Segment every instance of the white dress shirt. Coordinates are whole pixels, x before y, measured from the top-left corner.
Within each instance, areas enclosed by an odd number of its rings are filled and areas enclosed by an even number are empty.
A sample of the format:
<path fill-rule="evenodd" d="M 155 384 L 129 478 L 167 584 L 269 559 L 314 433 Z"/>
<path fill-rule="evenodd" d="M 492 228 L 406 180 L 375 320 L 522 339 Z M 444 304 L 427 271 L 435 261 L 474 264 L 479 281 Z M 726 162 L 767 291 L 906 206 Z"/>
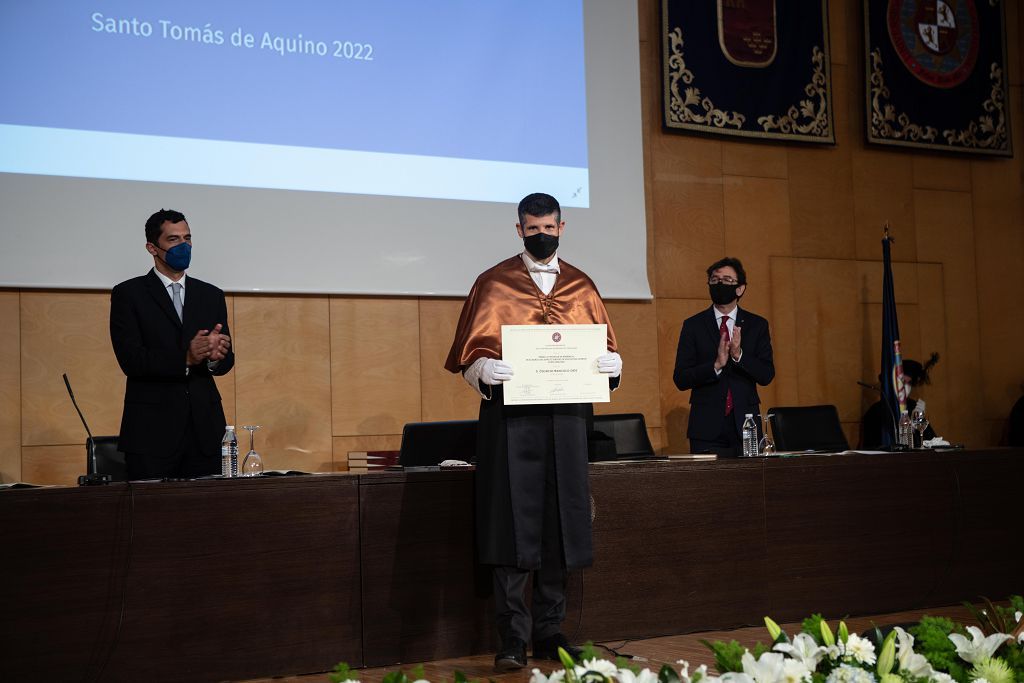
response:
<path fill-rule="evenodd" d="M 172 284 L 175 282 L 157 269 L 155 267 L 153 271 L 162 282 L 173 303 L 173 293 Z M 186 282 L 187 276 L 183 273 L 181 277 L 177 282 L 181 285 L 180 295 L 180 299 L 183 307 L 185 302 Z"/>
<path fill-rule="evenodd" d="M 738 310 L 738 306 L 736 306 L 727 314 L 723 314 L 716 308 L 713 309 L 715 314 L 716 325 L 717 329 L 721 329 L 722 318 L 725 318 L 730 340 L 732 339 L 736 321 L 736 317 Z M 739 362 L 742 357 L 742 348 L 738 358 L 734 359 L 734 362 Z M 723 369 L 715 369 L 716 375 L 720 375 Z M 730 359 L 732 359 L 731 352 L 730 353 Z"/>
<path fill-rule="evenodd" d="M 549 263 L 545 264 L 535 261 L 525 250 L 521 255 L 522 259 L 535 283 L 545 296 L 549 295 L 553 288 L 558 274 L 560 273 L 560 268 L 557 255 L 554 255 Z"/>

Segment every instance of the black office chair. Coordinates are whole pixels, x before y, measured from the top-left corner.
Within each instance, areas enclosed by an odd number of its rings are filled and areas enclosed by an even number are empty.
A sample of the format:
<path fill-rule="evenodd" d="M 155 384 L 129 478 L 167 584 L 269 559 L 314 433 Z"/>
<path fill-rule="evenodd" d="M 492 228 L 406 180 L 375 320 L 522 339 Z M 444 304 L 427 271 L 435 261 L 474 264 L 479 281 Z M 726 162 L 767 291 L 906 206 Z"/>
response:
<path fill-rule="evenodd" d="M 819 451 L 834 452 L 845 451 L 850 447 L 842 428 L 837 409 L 833 404 L 824 405 L 772 408 L 768 414 L 777 451 Z"/>
<path fill-rule="evenodd" d="M 475 461 L 477 420 L 458 420 L 454 421 L 411 423 L 404 424 L 399 456 L 399 464 L 404 467 L 425 466 L 434 466 L 447 459 L 461 460 L 471 462 Z"/>
<path fill-rule="evenodd" d="M 644 416 L 638 412 L 633 414 L 617 414 L 595 415 L 593 419 L 593 430 L 609 437 L 614 441 L 615 449 L 615 459 L 628 459 L 650 457 L 656 455 L 649 439 Z M 603 457 L 591 457 L 591 460 L 610 459 Z"/>
<path fill-rule="evenodd" d="M 118 436 L 98 436 L 88 438 L 86 443 L 87 473 L 92 474 L 109 474 L 114 481 L 127 481 L 125 458 L 124 454 L 118 450 Z"/>

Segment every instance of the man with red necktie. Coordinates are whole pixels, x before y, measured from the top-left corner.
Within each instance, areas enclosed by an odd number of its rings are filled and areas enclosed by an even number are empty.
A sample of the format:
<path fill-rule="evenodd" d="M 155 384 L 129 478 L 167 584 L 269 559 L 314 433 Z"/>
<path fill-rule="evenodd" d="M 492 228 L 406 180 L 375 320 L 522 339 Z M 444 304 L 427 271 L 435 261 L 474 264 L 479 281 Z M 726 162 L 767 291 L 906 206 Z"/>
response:
<path fill-rule="evenodd" d="M 735 457 L 741 453 L 741 429 L 745 414 L 760 414 L 760 403 L 756 385 L 768 386 L 775 375 L 768 322 L 764 318 L 739 307 L 738 303 L 746 288 L 746 276 L 741 261 L 727 256 L 708 267 L 707 274 L 712 307 L 685 320 L 680 334 L 673 379 L 679 390 L 691 390 L 690 400 L 691 408 L 687 433 L 692 453 L 715 453 L 722 457 Z"/>

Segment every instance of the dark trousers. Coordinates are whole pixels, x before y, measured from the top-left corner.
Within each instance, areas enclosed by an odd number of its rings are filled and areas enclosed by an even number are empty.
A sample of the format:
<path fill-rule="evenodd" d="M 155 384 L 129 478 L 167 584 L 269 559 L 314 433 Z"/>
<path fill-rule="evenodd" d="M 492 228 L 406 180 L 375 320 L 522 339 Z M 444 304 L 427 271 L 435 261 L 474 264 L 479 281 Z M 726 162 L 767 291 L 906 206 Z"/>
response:
<path fill-rule="evenodd" d="M 692 453 L 713 453 L 721 457 L 738 457 L 742 455 L 742 440 L 736 425 L 734 414 L 722 415 L 720 434 L 713 440 L 690 439 L 690 448 Z"/>
<path fill-rule="evenodd" d="M 545 456 L 545 480 L 543 484 L 544 507 L 543 518 L 541 567 L 533 571 L 516 567 L 498 566 L 493 568 L 493 579 L 498 632 L 503 643 L 507 643 L 510 637 L 517 637 L 526 642 L 543 639 L 559 633 L 565 617 L 565 594 L 567 578 L 558 505 L 557 487 L 553 449 L 549 449 Z M 526 602 L 526 591 L 531 573 L 533 577 L 532 600 L 529 608 Z"/>
<path fill-rule="evenodd" d="M 212 456 L 204 454 L 190 415 L 184 422 L 180 442 L 169 455 L 155 455 L 151 453 L 125 453 L 127 475 L 129 480 L 172 478 L 190 478 L 220 473 L 220 460 L 219 455 Z"/>

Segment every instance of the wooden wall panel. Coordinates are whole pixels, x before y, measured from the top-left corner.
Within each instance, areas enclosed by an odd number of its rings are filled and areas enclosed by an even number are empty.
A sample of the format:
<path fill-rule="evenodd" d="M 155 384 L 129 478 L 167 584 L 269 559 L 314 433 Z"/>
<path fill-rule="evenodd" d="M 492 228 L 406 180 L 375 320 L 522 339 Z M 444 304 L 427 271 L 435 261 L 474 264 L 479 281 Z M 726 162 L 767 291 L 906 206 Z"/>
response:
<path fill-rule="evenodd" d="M 661 408 L 663 416 L 663 447 L 666 453 L 688 453 L 690 449 L 686 434 L 689 415 L 689 391 L 681 392 L 675 387 L 672 376 L 674 369 L 676 352 L 683 320 L 711 306 L 709 299 L 659 299 L 658 304 L 658 338 L 661 397 Z"/>
<path fill-rule="evenodd" d="M 86 473 L 86 454 L 84 440 L 81 444 L 32 446 L 22 447 L 22 481 L 44 485 L 77 485 L 77 477 Z"/>
<path fill-rule="evenodd" d="M 421 365 L 422 421 L 434 421 L 460 419 L 476 419 L 478 415 L 480 398 L 467 384 L 460 375 L 448 372 L 443 367 L 453 339 L 463 301 L 448 299 L 424 299 L 419 302 L 420 320 L 420 333 L 419 337 Z"/>
<path fill-rule="evenodd" d="M 947 373 L 950 401 L 957 409 L 946 428 L 955 441 L 962 441 L 971 447 L 987 444 L 987 434 L 983 424 L 984 402 L 980 400 L 981 356 L 982 351 L 979 326 L 974 232 L 971 197 L 969 193 L 928 190 L 915 190 L 915 208 L 919 259 L 943 263 L 944 289 L 946 298 L 948 363 L 943 370 Z"/>
<path fill-rule="evenodd" d="M 646 303 L 607 303 L 609 315 L 616 333 L 623 362 L 623 375 L 621 385 L 611 396 L 611 403 L 595 404 L 595 412 L 601 414 L 643 412 L 648 428 L 654 428 L 662 426 L 662 419 L 658 392 L 652 388 L 659 386 L 659 361 L 657 303 Z"/>
<path fill-rule="evenodd" d="M 858 33 L 850 33 L 849 27 L 859 25 L 860 16 L 855 13 L 855 9 L 859 9 L 859 3 L 852 0 L 829 0 L 828 4 L 829 20 L 829 35 L 831 58 L 831 63 L 845 65 L 856 64 L 856 55 L 855 46 L 857 42 L 854 38 Z"/>
<path fill-rule="evenodd" d="M 21 421 L 20 334 L 20 294 L 16 291 L 0 291 L 0 483 L 16 482 L 22 480 L 21 449 Z"/>
<path fill-rule="evenodd" d="M 67 373 L 82 411 L 94 435 L 115 435 L 119 433 L 124 394 L 125 378 L 116 361 L 109 338 L 109 294 L 73 292 L 24 292 L 21 297 L 22 445 L 85 444 L 86 433 L 68 396 L 61 375 Z"/>
<path fill-rule="evenodd" d="M 798 332 L 797 323 L 799 282 L 796 278 L 793 258 L 779 256 L 770 258 L 770 280 L 772 307 L 772 317 L 768 320 L 772 337 L 773 353 L 776 375 L 772 385 L 772 397 L 766 398 L 765 406 L 769 408 L 778 405 L 799 405 L 799 373 L 800 369 L 796 343 Z"/>
<path fill-rule="evenodd" d="M 855 383 L 860 376 L 860 348 L 864 321 L 857 290 L 845 283 L 857 282 L 856 261 L 797 259 L 794 263 L 794 277 L 799 293 L 796 298 L 796 354 L 799 362 L 798 377 L 799 405 L 836 404 L 842 420 L 848 421 L 860 419 L 859 393 Z"/>
<path fill-rule="evenodd" d="M 421 420 L 419 313 L 418 303 L 415 299 L 332 298 L 330 305 L 331 329 L 331 386 L 333 398 L 333 435 L 400 434 L 403 424 Z"/>
<path fill-rule="evenodd" d="M 236 296 L 234 304 L 236 331 L 234 336 L 239 355 L 235 365 L 236 412 L 241 450 L 247 450 L 247 437 L 240 425 L 256 423 L 264 427 L 257 433 L 257 448 L 267 469 L 296 469 L 306 471 L 330 470 L 332 459 L 331 426 L 331 383 L 329 305 L 327 297 L 263 296 Z"/>
<path fill-rule="evenodd" d="M 723 147 L 723 174 L 729 176 L 744 176 L 752 178 L 771 178 L 786 179 L 788 175 L 788 156 L 786 147 L 773 145 L 752 143 L 734 142 Z"/>
<path fill-rule="evenodd" d="M 981 340 L 1024 339 L 1024 317 L 1007 313 L 1019 309 L 1024 298 L 1024 280 L 1019 275 L 1024 258 L 1024 196 L 1020 180 L 1024 167 L 1019 153 L 1015 158 L 1007 160 L 982 160 L 971 162 L 972 200 L 978 296 L 979 332 Z M 992 352 L 986 349 L 982 354 L 981 372 L 985 418 L 1005 421 L 1012 405 L 1021 394 L 1024 377 L 1024 358 L 1019 354 L 998 354 L 999 361 L 992 358 Z M 1018 150 L 1024 145 L 1021 100 L 1019 96 L 1010 100 L 1015 145 Z M 1000 428 L 996 444 L 1004 440 Z"/>
<path fill-rule="evenodd" d="M 743 262 L 748 282 L 742 301 L 742 306 L 770 318 L 771 299 L 769 291 L 770 273 L 769 260 L 771 254 L 789 254 L 792 250 L 789 197 L 785 180 L 728 176 L 725 180 L 725 250 L 727 254 L 738 258 Z M 705 284 L 703 295 L 708 296 Z"/>
<path fill-rule="evenodd" d="M 915 189 L 928 189 L 971 192 L 971 170 L 972 162 L 965 158 L 951 158 L 934 154 L 919 154 L 911 157 L 913 168 L 913 184 Z"/>
<path fill-rule="evenodd" d="M 692 178 L 688 180 L 671 178 L 659 179 L 656 174 L 653 185 L 656 251 L 655 263 L 657 296 L 667 298 L 693 298 L 707 296 L 705 271 L 708 265 L 725 255 L 724 222 L 724 195 L 721 177 L 714 179 Z"/>
<path fill-rule="evenodd" d="M 233 370 L 224 375 L 215 377 L 215 381 L 222 400 L 222 404 L 227 424 L 235 424 L 236 420 L 235 391 L 235 371 Z M 233 349 L 236 354 L 244 354 L 244 350 L 240 352 L 237 346 L 237 340 L 235 336 L 234 305 L 234 296 L 226 296 L 226 302 L 228 317 L 228 325 L 231 332 Z"/>
<path fill-rule="evenodd" d="M 792 256 L 824 258 L 853 258 L 855 254 L 854 205 L 850 145 L 841 143 L 848 134 L 849 120 L 842 114 L 847 111 L 847 68 L 833 63 L 833 101 L 836 113 L 837 146 L 795 147 L 789 148 L 789 196 L 793 229 L 792 242 Z"/>
<path fill-rule="evenodd" d="M 892 246 L 892 258 L 898 261 L 913 261 L 917 258 L 913 202 L 913 162 L 909 155 L 886 151 L 855 149 L 852 154 L 854 205 L 854 216 L 856 235 L 856 258 L 862 260 L 882 260 L 881 242 L 884 224 L 890 223 L 890 234 L 896 239 Z"/>
<path fill-rule="evenodd" d="M 942 354 L 933 385 L 923 390 L 938 430 L 952 440 L 987 446 L 1000 440 L 1006 412 L 1021 390 L 1024 361 L 1013 354 L 992 363 L 982 340 L 1024 337 L 1024 319 L 1013 315 L 1024 295 L 1020 272 L 1024 259 L 1024 165 L 1019 151 L 1014 159 L 965 159 L 921 152 L 868 149 L 863 142 L 861 59 L 862 6 L 853 0 L 829 0 L 836 146 L 826 148 L 709 138 L 665 132 L 661 120 L 660 2 L 638 0 L 645 194 L 647 200 L 648 266 L 654 302 L 612 302 L 609 307 L 622 341 L 626 377 L 622 388 L 603 410 L 644 412 L 654 446 L 669 452 L 686 451 L 687 395 L 674 389 L 671 377 L 681 320 L 709 305 L 704 275 L 707 265 L 729 252 L 745 260 L 751 285 L 743 305 L 770 319 L 777 378 L 762 394 L 768 405 L 799 405 L 821 400 L 839 404 L 847 433 L 855 436 L 860 413 L 872 397 L 852 382 L 875 380 L 880 342 L 881 224 L 891 220 L 900 320 L 906 354 L 923 359 L 934 349 Z M 265 423 L 258 442 L 270 468 L 337 469 L 351 450 L 397 448 L 405 421 L 475 418 L 479 402 L 461 380 L 441 368 L 462 302 L 454 299 L 392 299 L 258 296 L 239 294 L 228 298 L 238 366 L 218 381 L 229 421 Z M 79 470 L 84 437 L 59 376 L 68 370 L 95 432 L 117 433 L 124 383 L 107 336 L 108 292 L 0 292 L 0 477 L 71 482 Z M 1016 150 L 1024 149 L 1020 3 L 1006 2 L 1011 116 Z"/>

